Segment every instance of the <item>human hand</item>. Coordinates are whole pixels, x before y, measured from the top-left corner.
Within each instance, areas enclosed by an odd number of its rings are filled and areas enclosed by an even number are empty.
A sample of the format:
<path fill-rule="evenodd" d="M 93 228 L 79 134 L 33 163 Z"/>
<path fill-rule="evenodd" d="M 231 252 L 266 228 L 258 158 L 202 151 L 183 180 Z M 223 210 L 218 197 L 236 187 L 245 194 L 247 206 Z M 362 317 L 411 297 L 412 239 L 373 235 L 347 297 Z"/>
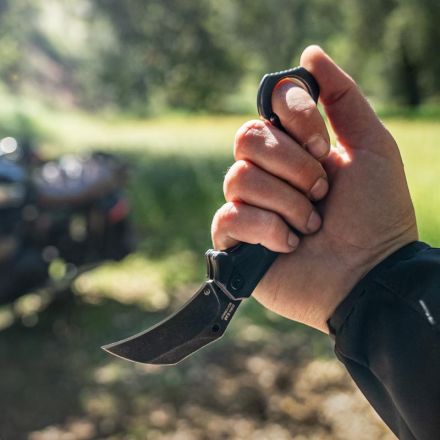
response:
<path fill-rule="evenodd" d="M 282 252 L 254 291 L 254 297 L 269 309 L 281 315 L 327 332 L 326 322 L 336 307 L 365 274 L 394 251 L 418 238 L 416 222 L 399 151 L 394 139 L 382 124 L 352 79 L 344 72 L 317 46 L 312 46 L 303 51 L 300 64 L 311 72 L 319 83 L 321 92 L 320 99 L 337 139 L 337 145 L 330 150 L 329 137 L 324 123 L 312 99 L 299 85 L 284 79 L 273 92 L 272 105 L 288 135 L 264 121 L 252 121 L 244 125 L 237 133 L 234 150 L 235 162 L 225 177 L 224 190 L 227 203 L 218 210 L 213 220 L 212 235 L 214 247 L 221 250 L 230 247 L 241 241 L 261 244 L 274 251 Z M 303 233 L 301 238 L 292 232 L 291 227 Z M 318 201 L 314 207 L 310 200 Z"/>

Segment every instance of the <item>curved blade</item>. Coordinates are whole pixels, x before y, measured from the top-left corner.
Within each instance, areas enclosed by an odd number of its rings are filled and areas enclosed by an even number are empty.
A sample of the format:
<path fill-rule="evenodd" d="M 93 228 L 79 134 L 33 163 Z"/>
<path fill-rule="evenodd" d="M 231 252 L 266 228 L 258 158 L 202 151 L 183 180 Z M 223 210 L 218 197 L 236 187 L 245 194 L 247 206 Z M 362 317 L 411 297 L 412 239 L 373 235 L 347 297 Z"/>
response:
<path fill-rule="evenodd" d="M 241 302 L 233 300 L 211 282 L 206 282 L 199 289 L 194 296 L 173 315 L 147 330 L 124 340 L 101 347 L 106 351 L 120 357 L 134 362 L 165 365 L 174 364 L 180 361 L 197 350 L 221 337 L 235 312 Z"/>

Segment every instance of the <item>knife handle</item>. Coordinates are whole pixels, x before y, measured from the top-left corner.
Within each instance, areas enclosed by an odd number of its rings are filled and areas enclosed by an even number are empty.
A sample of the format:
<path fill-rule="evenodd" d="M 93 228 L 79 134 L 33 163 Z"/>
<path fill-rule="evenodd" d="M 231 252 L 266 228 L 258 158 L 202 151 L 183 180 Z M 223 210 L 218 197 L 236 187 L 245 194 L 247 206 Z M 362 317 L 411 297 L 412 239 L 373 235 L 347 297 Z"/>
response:
<path fill-rule="evenodd" d="M 208 278 L 214 282 L 224 293 L 234 300 L 240 300 L 249 297 L 266 272 L 278 255 L 278 253 L 270 250 L 259 244 L 241 243 L 224 251 L 208 250 L 206 254 Z"/>
<path fill-rule="evenodd" d="M 278 253 L 272 251 L 259 244 L 241 243 L 224 251 L 207 250 L 206 254 L 208 273 L 208 278 L 233 300 L 240 300 L 249 297 L 257 285 L 278 255 Z M 272 92 L 277 83 L 283 79 L 290 78 L 298 82 L 306 89 L 316 103 L 319 97 L 319 86 L 312 74 L 302 67 L 296 67 L 291 69 L 264 75 L 260 83 L 257 96 L 257 106 L 260 116 L 268 120 L 274 125 L 285 131 L 277 115 L 272 111 Z"/>
<path fill-rule="evenodd" d="M 285 131 L 278 116 L 273 112 L 272 105 L 272 95 L 274 87 L 282 80 L 286 78 L 290 78 L 297 82 L 305 88 L 316 103 L 318 102 L 320 90 L 317 82 L 313 75 L 304 68 L 302 67 L 295 67 L 290 69 L 264 75 L 260 83 L 257 95 L 257 107 L 259 115 L 270 122 L 278 128 Z"/>

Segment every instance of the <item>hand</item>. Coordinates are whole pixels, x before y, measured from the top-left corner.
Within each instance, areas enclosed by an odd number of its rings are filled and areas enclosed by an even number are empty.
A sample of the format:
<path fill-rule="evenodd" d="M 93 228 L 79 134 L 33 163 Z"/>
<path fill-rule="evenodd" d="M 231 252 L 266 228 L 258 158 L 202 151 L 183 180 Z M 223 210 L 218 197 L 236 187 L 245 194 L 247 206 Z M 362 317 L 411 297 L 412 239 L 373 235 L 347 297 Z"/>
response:
<path fill-rule="evenodd" d="M 400 247 L 418 238 L 415 216 L 398 148 L 393 138 L 380 121 L 352 79 L 344 72 L 317 46 L 311 46 L 302 53 L 301 65 L 310 71 L 319 83 L 321 91 L 320 98 L 337 139 L 337 145 L 330 150 L 328 134 L 325 125 L 311 97 L 296 84 L 288 80 L 282 81 L 273 92 L 272 106 L 290 136 L 263 121 L 250 121 L 237 132 L 234 151 L 236 161 L 225 177 L 224 190 L 227 203 L 217 211 L 212 224 L 213 245 L 218 249 L 225 249 L 241 241 L 261 244 L 275 251 L 282 252 L 254 291 L 254 297 L 268 308 L 281 315 L 327 332 L 326 321 L 341 301 L 367 272 Z M 300 238 L 292 233 L 291 227 L 305 234 Z M 320 200 L 314 206 L 310 200 Z"/>

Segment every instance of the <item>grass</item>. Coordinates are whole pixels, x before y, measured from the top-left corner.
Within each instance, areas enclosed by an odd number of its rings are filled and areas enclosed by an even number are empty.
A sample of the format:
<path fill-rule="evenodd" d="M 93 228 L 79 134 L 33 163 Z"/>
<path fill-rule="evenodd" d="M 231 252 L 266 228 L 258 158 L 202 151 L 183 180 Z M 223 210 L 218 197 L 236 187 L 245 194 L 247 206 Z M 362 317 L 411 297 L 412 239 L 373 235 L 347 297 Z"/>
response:
<path fill-rule="evenodd" d="M 42 145 L 43 154 L 54 156 L 67 152 L 87 151 L 94 148 L 117 152 L 132 158 L 137 165 L 133 173 L 131 192 L 134 202 L 136 223 L 148 240 L 148 248 L 159 254 L 160 250 L 175 246 L 186 248 L 188 244 L 198 247 L 209 244 L 207 226 L 214 211 L 222 203 L 221 184 L 224 173 L 232 161 L 232 147 L 235 131 L 245 121 L 256 116 L 195 116 L 175 115 L 146 120 L 135 120 L 111 114 L 98 116 L 76 112 L 56 112 L 35 102 L 3 96 L 4 105 L 0 114 L 0 121 L 5 121 L 17 131 L 11 112 L 22 117 L 20 109 L 25 108 L 39 135 L 45 140 Z M 384 109 L 382 113 L 386 124 L 397 140 L 401 150 L 411 191 L 416 209 L 421 238 L 435 245 L 440 245 L 439 224 L 440 195 L 438 180 L 440 173 L 440 151 L 438 147 L 440 132 L 439 107 L 425 107 L 416 112 L 399 109 Z M 25 131 L 31 131 L 25 119 Z"/>
<path fill-rule="evenodd" d="M 133 217 L 140 239 L 139 251 L 117 264 L 107 264 L 79 278 L 74 287 L 75 294 L 51 303 L 32 296 L 20 300 L 12 309 L 0 311 L 0 320 L 5 328 L 0 335 L 0 357 L 7 360 L 1 368 L 2 383 L 0 397 L 0 438 L 43 440 L 51 438 L 172 439 L 175 431 L 190 439 L 251 438 L 290 438 L 293 432 L 304 438 L 367 438 L 392 439 L 369 411 L 367 406 L 353 389 L 343 371 L 331 357 L 332 349 L 327 337 L 266 312 L 254 301 L 246 302 L 225 338 L 177 367 L 169 368 L 135 366 L 110 358 L 99 350 L 100 345 L 146 328 L 167 314 L 190 295 L 204 275 L 203 251 L 210 246 L 209 227 L 212 216 L 222 201 L 222 182 L 225 171 L 232 161 L 232 145 L 235 131 L 249 117 L 172 116 L 143 121 L 109 115 L 104 117 L 74 113 L 58 113 L 36 107 L 31 114 L 43 139 L 42 152 L 49 156 L 98 148 L 123 154 L 133 163 L 128 192 L 133 209 Z M 418 217 L 421 239 L 440 246 L 440 148 L 440 124 L 434 120 L 392 118 L 385 121 L 400 145 Z M 360 434 L 343 434 L 340 415 L 331 413 L 333 399 L 341 399 L 350 411 L 348 416 L 362 427 Z"/>
<path fill-rule="evenodd" d="M 421 239 L 435 246 L 440 246 L 440 163 L 440 151 L 438 147 L 440 142 L 440 122 L 436 121 L 402 120 L 391 120 L 386 124 L 395 137 L 400 147 L 406 171 L 409 186 L 415 207 Z"/>
<path fill-rule="evenodd" d="M 178 217 L 186 215 L 182 204 L 187 204 L 189 209 L 184 221 L 189 223 L 189 229 L 194 229 L 193 218 L 200 215 L 205 225 L 209 225 L 209 217 L 222 201 L 221 186 L 223 175 L 232 160 L 232 148 L 235 131 L 242 123 L 256 115 L 220 117 L 212 116 L 191 117 L 179 116 L 165 117 L 144 121 L 108 117 L 103 119 L 77 114 L 61 114 L 50 117 L 50 124 L 42 124 L 50 135 L 51 141 L 45 144 L 44 149 L 48 154 L 55 155 L 67 151 L 78 151 L 94 147 L 118 152 L 133 157 L 140 166 L 141 181 L 135 181 L 139 191 L 136 195 L 136 203 L 140 211 L 139 223 L 148 222 L 152 210 L 156 210 L 159 222 L 167 224 L 170 218 L 175 226 L 183 226 Z M 440 119 L 405 117 L 385 119 L 385 123 L 398 142 L 404 162 L 409 185 L 416 209 L 421 238 L 440 246 L 440 215 L 440 193 L 439 189 L 440 163 Z M 152 200 L 151 193 L 161 193 L 161 200 Z M 168 190 L 157 191 L 159 186 Z"/>

